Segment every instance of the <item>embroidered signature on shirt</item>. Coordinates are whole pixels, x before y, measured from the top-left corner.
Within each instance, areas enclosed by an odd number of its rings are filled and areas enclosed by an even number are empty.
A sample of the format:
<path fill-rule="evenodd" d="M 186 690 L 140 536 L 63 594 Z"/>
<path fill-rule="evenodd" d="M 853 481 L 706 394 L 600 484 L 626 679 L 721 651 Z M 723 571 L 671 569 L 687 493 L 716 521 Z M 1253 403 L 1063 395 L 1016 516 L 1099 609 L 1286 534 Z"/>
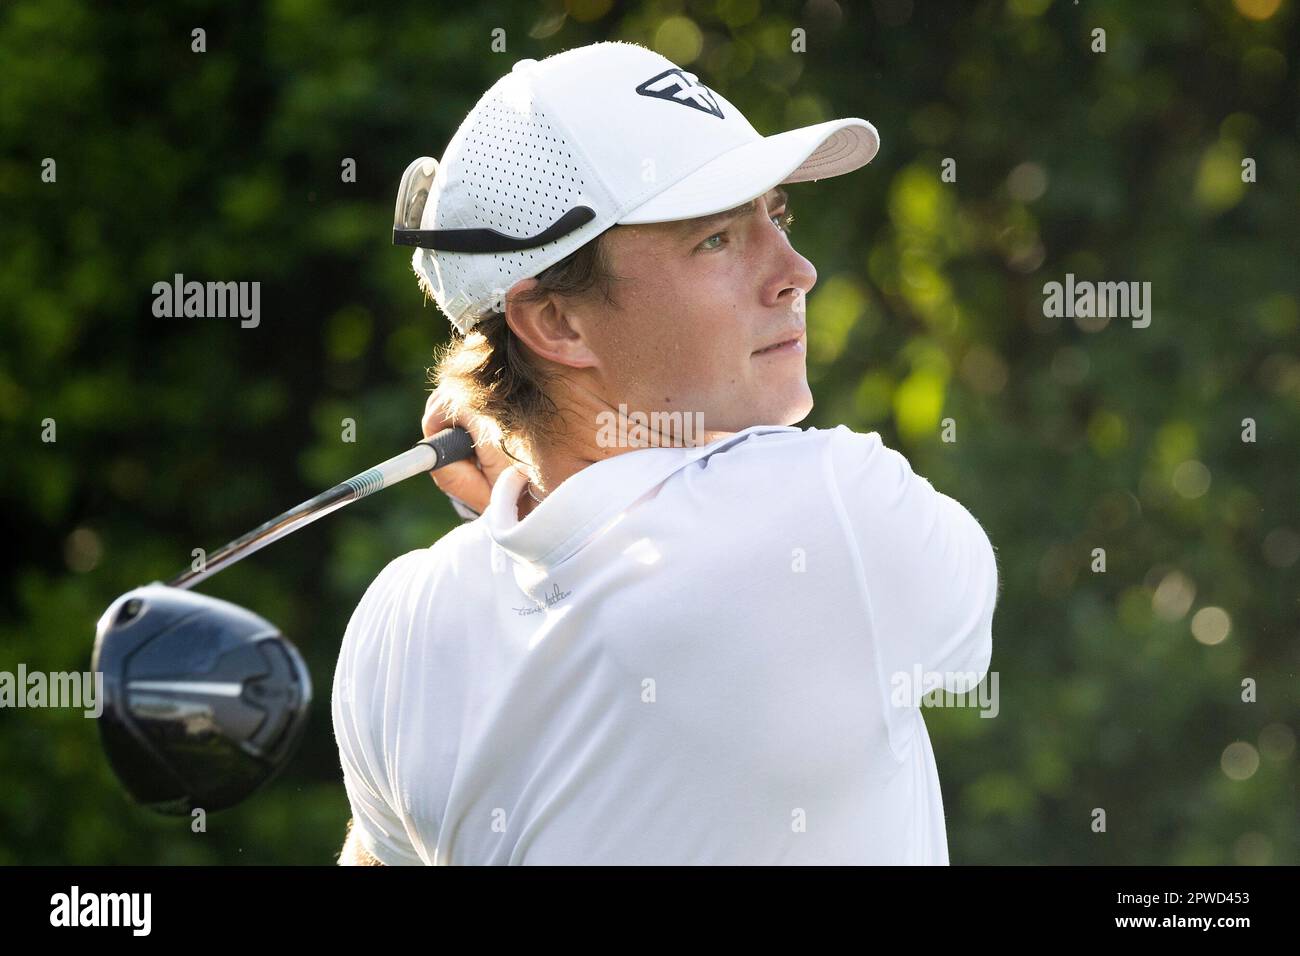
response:
<path fill-rule="evenodd" d="M 572 594 L 572 590 L 560 592 L 557 584 L 555 584 L 550 594 L 545 595 L 545 604 L 529 608 L 513 608 L 519 616 L 524 616 L 539 613 Z"/>

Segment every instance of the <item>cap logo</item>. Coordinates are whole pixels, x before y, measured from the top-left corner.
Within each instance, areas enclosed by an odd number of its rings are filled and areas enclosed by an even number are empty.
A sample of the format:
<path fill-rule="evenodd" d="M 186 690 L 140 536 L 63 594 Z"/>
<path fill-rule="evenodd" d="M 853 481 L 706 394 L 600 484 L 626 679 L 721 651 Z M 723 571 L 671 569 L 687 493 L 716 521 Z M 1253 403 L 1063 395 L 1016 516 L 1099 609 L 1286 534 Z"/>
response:
<path fill-rule="evenodd" d="M 723 115 L 711 91 L 699 82 L 696 75 L 684 72 L 679 67 L 664 71 L 639 85 L 636 89 L 637 94 L 662 99 L 697 109 L 723 119 Z"/>

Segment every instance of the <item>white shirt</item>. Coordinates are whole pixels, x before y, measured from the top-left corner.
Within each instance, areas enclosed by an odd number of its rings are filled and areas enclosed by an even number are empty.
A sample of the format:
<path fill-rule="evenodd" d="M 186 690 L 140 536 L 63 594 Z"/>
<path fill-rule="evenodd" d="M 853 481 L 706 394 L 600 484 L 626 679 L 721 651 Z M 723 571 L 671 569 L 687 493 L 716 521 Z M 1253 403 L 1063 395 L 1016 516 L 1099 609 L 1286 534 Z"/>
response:
<path fill-rule="evenodd" d="M 699 448 L 640 448 L 588 466 L 559 485 L 521 522 L 515 507 L 526 477 L 512 467 L 496 482 L 487 511 L 434 544 L 391 561 L 365 593 L 346 630 L 335 675 L 331 711 L 356 835 L 364 848 L 385 864 L 948 864 L 945 819 L 933 751 L 916 697 L 897 701 L 898 674 L 988 672 L 998 576 L 993 548 L 979 524 L 958 502 L 936 491 L 875 433 L 757 426 Z"/>

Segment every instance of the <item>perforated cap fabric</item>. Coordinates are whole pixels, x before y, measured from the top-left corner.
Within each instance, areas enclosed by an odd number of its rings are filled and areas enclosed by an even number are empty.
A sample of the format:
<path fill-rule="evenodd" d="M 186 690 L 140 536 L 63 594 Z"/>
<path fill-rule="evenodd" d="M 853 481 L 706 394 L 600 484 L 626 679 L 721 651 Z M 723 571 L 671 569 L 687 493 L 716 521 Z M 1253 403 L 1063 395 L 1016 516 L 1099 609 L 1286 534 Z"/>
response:
<path fill-rule="evenodd" d="M 417 247 L 411 262 L 442 310 L 464 335 L 488 312 L 504 309 L 505 294 L 519 280 L 538 275 L 614 225 L 682 220 L 730 209 L 783 184 L 838 176 L 868 163 L 878 151 L 879 137 L 870 123 L 857 118 L 836 120 L 763 138 L 727 99 L 659 54 L 635 44 L 613 41 L 575 48 L 540 60 L 522 59 L 483 95 L 457 130 L 439 162 L 419 227 L 426 230 L 491 229 L 509 238 L 537 237 L 573 208 L 588 207 L 595 216 L 566 235 L 543 244 L 501 252 L 455 252 Z"/>

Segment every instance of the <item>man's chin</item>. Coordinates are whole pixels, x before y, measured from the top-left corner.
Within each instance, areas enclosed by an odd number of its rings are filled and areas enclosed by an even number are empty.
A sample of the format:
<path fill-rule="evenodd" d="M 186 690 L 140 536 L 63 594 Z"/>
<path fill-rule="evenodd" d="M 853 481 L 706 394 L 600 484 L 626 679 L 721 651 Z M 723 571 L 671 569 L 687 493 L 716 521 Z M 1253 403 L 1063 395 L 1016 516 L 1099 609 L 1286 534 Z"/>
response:
<path fill-rule="evenodd" d="M 803 399 L 778 407 L 758 408 L 736 416 L 733 420 L 713 427 L 706 416 L 706 426 L 720 434 L 729 434 L 749 427 L 762 426 L 789 427 L 797 425 L 805 420 L 811 413 L 814 403 L 810 390 Z"/>
<path fill-rule="evenodd" d="M 786 426 L 794 426 L 804 421 L 812 412 L 814 405 L 814 398 L 805 378 L 802 384 L 802 394 L 790 404 L 782 418 L 780 424 Z"/>

